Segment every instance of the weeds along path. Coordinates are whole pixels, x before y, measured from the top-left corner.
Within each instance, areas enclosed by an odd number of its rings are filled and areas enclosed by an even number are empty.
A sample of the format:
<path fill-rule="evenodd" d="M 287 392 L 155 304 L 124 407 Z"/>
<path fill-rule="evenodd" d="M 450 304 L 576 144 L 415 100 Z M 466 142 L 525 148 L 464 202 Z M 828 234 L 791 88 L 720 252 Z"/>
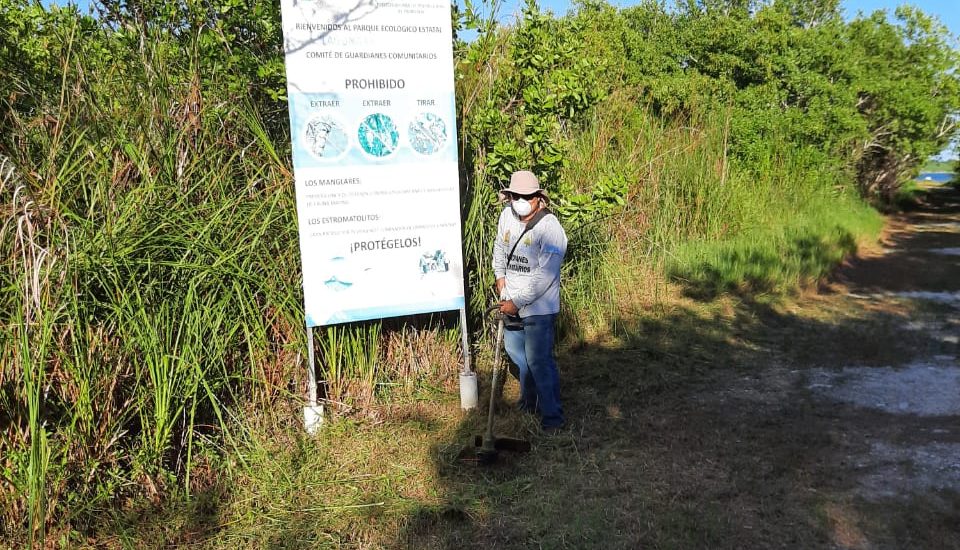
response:
<path fill-rule="evenodd" d="M 456 463 L 441 444 L 437 468 L 443 504 L 422 507 L 410 517 L 396 547 L 458 548 L 960 548 L 960 367 L 957 357 L 960 328 L 960 194 L 949 188 L 930 188 L 920 210 L 891 219 L 882 247 L 863 254 L 842 267 L 832 282 L 785 305 L 730 298 L 708 304 L 678 301 L 652 320 L 622 320 L 630 336 L 618 342 L 561 354 L 565 399 L 571 424 L 568 433 L 551 437 L 539 435 L 529 419 L 506 411 L 499 431 L 532 437 L 535 451 L 487 471 Z M 479 430 L 479 421 L 462 425 L 458 438 Z"/>

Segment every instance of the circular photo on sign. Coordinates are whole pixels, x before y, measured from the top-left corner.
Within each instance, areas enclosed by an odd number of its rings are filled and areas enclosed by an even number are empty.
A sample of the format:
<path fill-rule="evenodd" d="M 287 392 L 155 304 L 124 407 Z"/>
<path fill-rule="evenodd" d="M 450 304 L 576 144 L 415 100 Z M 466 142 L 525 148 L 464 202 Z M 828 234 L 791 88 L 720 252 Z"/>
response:
<path fill-rule="evenodd" d="M 358 140 L 361 147 L 366 153 L 374 157 L 381 158 L 387 157 L 397 150 L 399 143 L 399 132 L 395 123 L 391 117 L 382 113 L 374 113 L 364 118 L 358 130 Z"/>
<path fill-rule="evenodd" d="M 448 136 L 447 125 L 441 117 L 432 112 L 425 112 L 417 115 L 410 123 L 408 127 L 408 137 L 411 147 L 417 152 L 423 155 L 433 155 L 442 149 L 448 143 Z"/>
<path fill-rule="evenodd" d="M 305 126 L 301 137 L 304 148 L 313 156 L 321 160 L 334 160 L 343 156 L 349 148 L 349 138 L 344 126 L 339 120 L 328 114 L 319 114 L 311 118 Z"/>

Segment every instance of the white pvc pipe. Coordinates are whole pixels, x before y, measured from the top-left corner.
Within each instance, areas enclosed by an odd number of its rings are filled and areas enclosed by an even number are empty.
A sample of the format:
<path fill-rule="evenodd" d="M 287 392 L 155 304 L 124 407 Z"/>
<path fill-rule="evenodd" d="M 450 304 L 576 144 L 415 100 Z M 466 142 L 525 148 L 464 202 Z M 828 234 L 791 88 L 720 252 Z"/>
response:
<path fill-rule="evenodd" d="M 476 373 L 472 371 L 471 356 L 467 323 L 466 311 L 465 307 L 460 309 L 460 322 L 462 342 L 463 366 L 459 375 L 461 406 L 462 410 L 470 410 L 478 407 L 478 389 Z"/>

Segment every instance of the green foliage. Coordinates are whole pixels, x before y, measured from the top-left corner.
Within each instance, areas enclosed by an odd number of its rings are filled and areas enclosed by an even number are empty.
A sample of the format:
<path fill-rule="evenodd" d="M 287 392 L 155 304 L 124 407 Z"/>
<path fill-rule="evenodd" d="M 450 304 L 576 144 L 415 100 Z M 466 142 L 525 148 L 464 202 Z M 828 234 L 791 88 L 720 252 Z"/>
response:
<path fill-rule="evenodd" d="M 777 295 L 791 292 L 801 286 L 812 284 L 824 277 L 846 256 L 856 251 L 857 243 L 878 233 L 883 222 L 876 212 L 848 197 L 821 196 L 799 207 L 791 200 L 783 200 L 779 207 L 784 214 L 778 224 L 757 225 L 731 239 L 719 241 L 696 240 L 681 244 L 667 261 L 667 271 L 674 278 L 684 284 L 687 293 L 698 298 L 711 298 L 726 292 L 733 292 L 752 299 L 764 295 Z"/>
<path fill-rule="evenodd" d="M 956 41 L 942 25 L 916 9 L 904 6 L 896 10 L 896 22 L 889 22 L 883 13 L 878 12 L 867 18 L 854 20 L 849 27 L 852 54 L 859 60 L 858 97 L 857 108 L 867 122 L 869 137 L 858 161 L 860 183 L 865 194 L 890 201 L 903 181 L 912 176 L 920 163 L 943 148 L 958 129 L 954 115 L 960 102 L 960 77 L 955 70 L 960 60 L 958 51 L 952 48 Z"/>
<path fill-rule="evenodd" d="M 376 379 L 379 373 L 378 358 L 380 354 L 379 346 L 381 326 L 375 322 L 361 326 L 332 326 L 326 328 L 326 338 L 322 339 L 320 364 L 324 365 L 323 379 L 326 391 L 326 398 L 335 403 L 342 403 L 352 398 L 358 402 L 351 404 L 362 406 L 369 405 Z"/>
<path fill-rule="evenodd" d="M 643 90 L 650 105 L 662 116 L 680 120 L 711 109 L 730 109 L 730 149 L 747 169 L 760 167 L 785 144 L 804 149 L 811 168 L 827 163 L 838 169 L 855 169 L 861 193 L 873 200 L 889 202 L 895 190 L 926 157 L 942 148 L 956 131 L 955 111 L 959 102 L 956 48 L 944 27 L 916 9 L 898 9 L 896 22 L 889 22 L 883 12 L 847 23 L 842 20 L 837 1 L 803 2 L 780 0 L 755 6 L 745 2 L 686 2 L 676 10 L 667 10 L 653 1 L 623 10 L 621 20 L 597 7 L 584 8 L 579 15 L 594 20 L 604 42 L 623 54 L 616 77 Z"/>
<path fill-rule="evenodd" d="M 145 0 L 131 4 L 124 0 L 100 0 L 102 23 L 116 29 L 112 36 L 118 41 L 117 52 L 137 52 L 145 35 L 149 38 L 163 38 L 167 46 L 190 56 L 194 74 L 198 75 L 205 88 L 214 88 L 234 96 L 249 97 L 259 108 L 270 136 L 276 141 L 286 139 L 287 128 L 285 72 L 282 51 L 282 32 L 279 1 L 261 2 L 253 0 L 228 0 L 169 2 L 161 0 Z"/>
<path fill-rule="evenodd" d="M 554 210 L 558 213 L 560 217 L 575 228 L 595 221 L 599 218 L 611 215 L 626 204 L 625 198 L 629 189 L 629 183 L 622 174 L 615 174 L 611 176 L 603 177 L 595 183 L 590 193 L 577 193 L 573 192 L 565 193 Z"/>
<path fill-rule="evenodd" d="M 593 63 L 578 40 L 579 30 L 576 22 L 555 19 L 540 12 L 536 4 L 532 0 L 525 5 L 521 21 L 504 43 L 505 52 L 498 68 L 501 72 L 496 87 L 485 89 L 486 99 L 475 108 L 464 122 L 464 141 L 484 162 L 478 163 L 484 172 L 477 175 L 480 180 L 498 186 L 509 180 L 510 173 L 521 168 L 533 170 L 548 186 L 556 184 L 565 161 L 565 152 L 563 146 L 564 128 L 585 112 L 607 93 L 597 76 L 602 68 Z"/>
<path fill-rule="evenodd" d="M 148 44 L 142 61 L 131 56 L 106 65 L 78 54 L 62 57 L 57 68 L 64 93 L 38 109 L 10 111 L 9 128 L 2 138 L 3 163 L 18 167 L 0 190 L 4 205 L 0 244 L 5 267 L 0 272 L 3 323 L 0 379 L 38 381 L 1 392 L 2 408 L 10 413 L 10 430 L 0 442 L 2 466 L 15 490 L 0 489 L 6 537 L 28 523 L 33 533 L 53 519 L 81 526 L 125 492 L 133 479 L 146 479 L 159 490 L 178 479 L 189 479 L 196 440 L 214 431 L 222 433 L 226 405 L 284 391 L 285 381 L 272 372 L 299 323 L 296 277 L 286 243 L 295 238 L 292 194 L 283 184 L 287 169 L 275 163 L 267 148 L 249 149 L 258 139 L 250 118 L 240 116 L 237 109 L 209 108 L 190 114 L 182 108 L 191 91 L 190 60 L 160 38 L 156 44 Z M 29 513 L 18 514 L 18 494 L 32 494 Z M 115 37 L 103 33 L 96 38 L 113 47 Z M 42 395 L 37 412 L 23 403 L 33 403 L 33 395 Z M 56 327 L 52 333 L 36 330 L 47 325 Z"/>

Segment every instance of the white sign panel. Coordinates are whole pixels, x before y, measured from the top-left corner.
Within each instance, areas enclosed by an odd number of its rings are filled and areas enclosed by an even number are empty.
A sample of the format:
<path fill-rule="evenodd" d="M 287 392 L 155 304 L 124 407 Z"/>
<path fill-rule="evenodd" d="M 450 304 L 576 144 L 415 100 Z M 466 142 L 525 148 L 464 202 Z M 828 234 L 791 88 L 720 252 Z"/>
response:
<path fill-rule="evenodd" d="M 282 0 L 282 12 L 307 326 L 315 326 L 418 313 L 459 309 L 464 304 L 450 4 L 447 0 Z"/>

